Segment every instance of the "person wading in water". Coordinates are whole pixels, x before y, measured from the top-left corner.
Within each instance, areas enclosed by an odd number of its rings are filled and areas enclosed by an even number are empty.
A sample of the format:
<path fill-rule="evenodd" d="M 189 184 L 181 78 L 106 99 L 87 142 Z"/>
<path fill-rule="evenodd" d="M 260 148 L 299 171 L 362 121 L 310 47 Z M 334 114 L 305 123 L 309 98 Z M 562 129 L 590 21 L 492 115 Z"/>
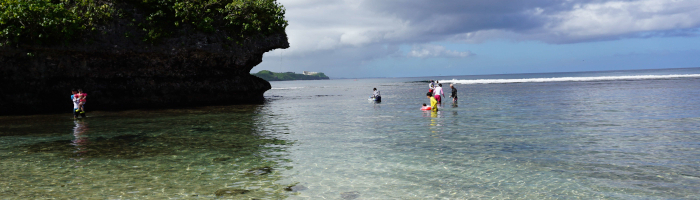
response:
<path fill-rule="evenodd" d="M 378 88 L 374 88 L 373 91 L 372 99 L 373 97 L 375 100 L 375 101 L 379 102 L 381 101 L 381 97 L 380 92 L 376 89 Z"/>

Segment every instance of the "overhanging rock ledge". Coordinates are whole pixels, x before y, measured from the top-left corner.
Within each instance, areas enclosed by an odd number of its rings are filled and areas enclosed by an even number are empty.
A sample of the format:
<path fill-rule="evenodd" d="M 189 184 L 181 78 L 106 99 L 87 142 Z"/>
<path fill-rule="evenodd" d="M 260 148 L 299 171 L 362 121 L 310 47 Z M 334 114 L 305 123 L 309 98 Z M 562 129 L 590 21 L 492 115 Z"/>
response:
<path fill-rule="evenodd" d="M 174 108 L 195 106 L 260 103 L 264 101 L 263 93 L 271 88 L 269 82 L 251 75 L 250 70 L 262 61 L 263 54 L 274 49 L 289 47 L 286 34 L 282 33 L 249 38 L 237 43 L 226 38 L 224 34 L 178 34 L 181 36 L 169 38 L 157 44 L 147 44 L 124 36 L 119 24 L 111 27 L 110 34 L 101 34 L 74 45 L 68 44 L 49 46 L 10 46 L 0 47 L 0 115 L 11 114 L 26 114 L 68 112 L 72 105 L 69 97 L 71 88 L 81 88 L 88 94 L 86 110 L 114 110 L 156 108 Z"/>

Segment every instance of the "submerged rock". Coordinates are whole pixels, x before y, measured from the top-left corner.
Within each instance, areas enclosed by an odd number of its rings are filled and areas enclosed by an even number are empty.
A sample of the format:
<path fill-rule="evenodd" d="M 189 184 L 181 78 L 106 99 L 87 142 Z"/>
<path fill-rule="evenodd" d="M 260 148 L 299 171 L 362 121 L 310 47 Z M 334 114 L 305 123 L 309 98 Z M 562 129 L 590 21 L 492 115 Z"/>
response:
<path fill-rule="evenodd" d="M 215 158 L 211 160 L 214 162 L 220 162 L 227 161 L 233 158 L 228 157 L 224 157 L 222 158 Z"/>
<path fill-rule="evenodd" d="M 345 192 L 341 193 L 341 198 L 345 200 L 350 200 L 358 198 L 360 195 L 360 193 L 356 191 L 353 191 L 349 192 Z"/>
<path fill-rule="evenodd" d="M 245 194 L 251 191 L 247 190 L 241 189 L 234 189 L 226 188 L 224 189 L 220 189 L 215 192 L 215 195 L 218 196 L 224 196 L 228 195 L 229 196 L 233 196 L 243 194 Z"/>
<path fill-rule="evenodd" d="M 163 146 L 150 145 L 144 144 L 158 138 L 155 138 L 137 135 L 122 135 L 110 138 L 99 137 L 92 139 L 83 138 L 79 140 L 61 140 L 46 142 L 41 142 L 26 146 L 28 153 L 54 153 L 59 156 L 70 158 L 124 158 L 128 159 L 158 156 L 169 155 L 173 152 Z"/>
<path fill-rule="evenodd" d="M 260 175 L 264 175 L 267 174 L 272 173 L 273 169 L 272 167 L 264 166 L 266 167 L 262 167 L 250 169 L 246 171 L 246 174 Z"/>
<path fill-rule="evenodd" d="M 283 189 L 286 191 L 294 192 L 301 191 L 309 189 L 308 188 L 302 185 L 294 184 L 295 185 L 288 186 Z"/>

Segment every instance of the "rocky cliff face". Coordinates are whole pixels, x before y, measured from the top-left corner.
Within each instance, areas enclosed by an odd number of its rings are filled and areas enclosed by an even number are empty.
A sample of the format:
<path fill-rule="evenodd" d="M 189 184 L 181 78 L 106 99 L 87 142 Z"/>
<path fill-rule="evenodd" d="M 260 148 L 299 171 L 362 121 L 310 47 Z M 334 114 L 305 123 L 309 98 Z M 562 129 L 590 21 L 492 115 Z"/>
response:
<path fill-rule="evenodd" d="M 147 44 L 140 41 L 138 35 L 126 36 L 132 28 L 116 23 L 105 27 L 99 33 L 75 43 L 52 46 L 16 46 L 0 48 L 0 114 L 23 114 L 61 112 L 69 112 L 73 105 L 69 99 L 71 88 L 82 88 L 88 95 L 85 110 L 109 110 L 155 108 L 166 108 L 226 104 L 259 103 L 263 101 L 263 93 L 271 88 L 270 84 L 266 81 L 251 75 L 250 70 L 262 61 L 263 53 L 274 49 L 290 47 L 284 33 L 256 37 L 237 43 L 228 39 L 224 33 L 203 34 L 194 32 L 188 33 L 185 28 L 179 34 L 156 44 Z"/>

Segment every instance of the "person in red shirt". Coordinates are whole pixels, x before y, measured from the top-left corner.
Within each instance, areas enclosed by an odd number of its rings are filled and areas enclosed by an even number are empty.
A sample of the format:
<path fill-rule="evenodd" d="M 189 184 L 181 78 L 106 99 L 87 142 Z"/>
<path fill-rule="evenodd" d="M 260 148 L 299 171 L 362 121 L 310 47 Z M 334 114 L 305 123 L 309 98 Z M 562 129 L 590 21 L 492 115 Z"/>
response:
<path fill-rule="evenodd" d="M 82 91 L 82 89 L 78 89 L 78 94 L 76 94 L 77 99 L 78 97 L 80 113 L 83 114 L 85 113 L 84 109 L 84 105 L 86 102 L 86 100 L 87 94 Z"/>

